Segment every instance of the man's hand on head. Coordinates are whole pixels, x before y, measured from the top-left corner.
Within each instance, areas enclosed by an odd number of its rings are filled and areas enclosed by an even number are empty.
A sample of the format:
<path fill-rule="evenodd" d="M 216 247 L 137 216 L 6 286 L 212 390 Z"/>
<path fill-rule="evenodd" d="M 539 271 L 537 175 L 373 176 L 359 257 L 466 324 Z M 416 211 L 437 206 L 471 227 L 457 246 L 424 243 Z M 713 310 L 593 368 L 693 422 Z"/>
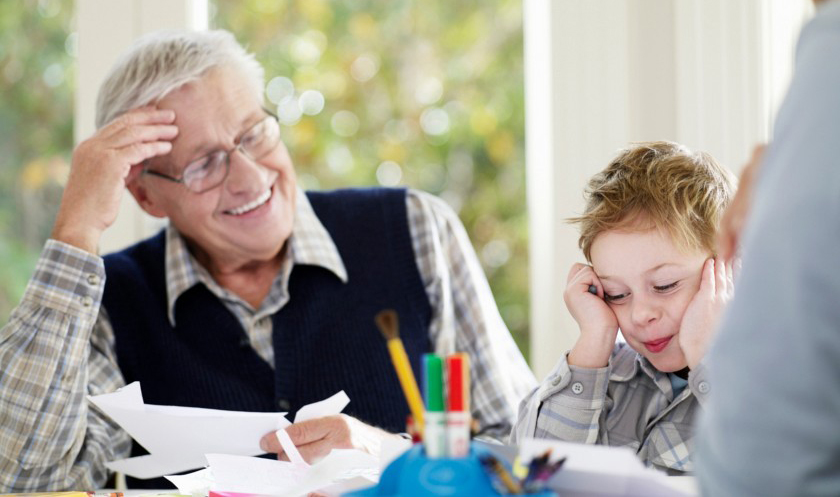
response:
<path fill-rule="evenodd" d="M 400 438 L 399 436 L 366 424 L 350 416 L 339 414 L 296 423 L 286 428 L 285 430 L 303 458 L 309 463 L 314 463 L 326 456 L 333 448 L 344 449 L 358 449 L 378 457 L 382 441 L 389 437 Z M 262 436 L 260 447 L 268 453 L 276 453 L 280 460 L 289 461 L 274 431 Z"/>
<path fill-rule="evenodd" d="M 127 112 L 100 129 L 92 136 L 78 145 L 73 153 L 71 168 L 51 237 L 95 254 L 101 233 L 114 222 L 119 211 L 120 202 L 127 183 L 134 180 L 140 172 L 141 164 L 147 159 L 169 153 L 172 147 L 171 141 L 178 134 L 178 128 L 174 125 L 175 113 L 171 110 L 162 110 L 151 107 L 144 107 Z"/>

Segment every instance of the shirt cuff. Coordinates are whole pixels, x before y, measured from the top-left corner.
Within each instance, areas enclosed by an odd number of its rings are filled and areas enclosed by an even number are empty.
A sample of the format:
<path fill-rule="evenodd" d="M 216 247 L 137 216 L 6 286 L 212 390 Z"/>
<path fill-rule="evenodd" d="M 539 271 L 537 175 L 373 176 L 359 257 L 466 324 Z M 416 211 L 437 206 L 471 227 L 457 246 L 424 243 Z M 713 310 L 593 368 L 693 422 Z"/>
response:
<path fill-rule="evenodd" d="M 562 358 L 540 387 L 539 398 L 541 402 L 551 397 L 553 402 L 579 409 L 598 409 L 602 407 L 606 396 L 610 372 L 610 367 L 594 368 L 586 368 L 568 365 L 568 352 Z"/>
<path fill-rule="evenodd" d="M 23 297 L 24 302 L 47 307 L 63 313 L 76 315 L 91 322 L 96 319 L 104 290 L 105 272 L 103 258 L 65 243 L 54 240 L 48 240 L 45 245 Z"/>
<path fill-rule="evenodd" d="M 708 400 L 710 394 L 711 386 L 705 364 L 702 362 L 689 372 L 688 384 L 691 391 L 698 400 L 701 405 L 705 404 Z"/>

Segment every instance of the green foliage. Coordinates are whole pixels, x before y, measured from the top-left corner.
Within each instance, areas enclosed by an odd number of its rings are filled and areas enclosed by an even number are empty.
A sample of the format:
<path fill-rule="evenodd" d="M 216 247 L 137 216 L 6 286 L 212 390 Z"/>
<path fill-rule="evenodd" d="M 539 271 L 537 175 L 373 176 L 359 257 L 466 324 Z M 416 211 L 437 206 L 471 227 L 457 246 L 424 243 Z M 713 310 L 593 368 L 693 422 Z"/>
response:
<path fill-rule="evenodd" d="M 73 143 L 73 90 L 75 59 L 73 55 L 75 35 L 71 35 L 72 17 L 72 2 L 53 0 L 26 0 L 13 2 L 0 2 L 0 159 L 3 163 L 0 167 L 0 323 L 5 323 L 11 310 L 18 303 L 42 246 L 49 234 L 60 199 L 61 186 L 66 177 Z"/>
<path fill-rule="evenodd" d="M 528 261 L 524 169 L 524 122 L 522 14 L 520 0 L 462 1 L 427 0 L 351 1 L 305 0 L 216 0 L 211 6 L 211 25 L 232 31 L 266 68 L 267 94 L 288 125 L 283 132 L 305 189 L 378 184 L 411 186 L 439 195 L 457 210 L 479 255 L 501 311 L 521 349 L 527 352 L 528 308 Z"/>
<path fill-rule="evenodd" d="M 267 82 L 275 78 L 272 94 L 289 125 L 283 130 L 305 189 L 377 184 L 412 186 L 441 196 L 458 212 L 479 255 L 502 314 L 523 351 L 527 351 L 528 308 L 527 231 L 524 172 L 524 129 L 521 1 L 508 0 L 444 2 L 440 1 L 218 0 L 211 6 L 214 26 L 230 29 L 266 66 Z M 24 0 L 0 4 L 0 191 L 0 322 L 5 322 L 12 306 L 18 302 L 44 240 L 48 237 L 67 172 L 73 143 L 73 89 L 75 65 L 72 2 L 56 0 Z M 301 97 L 308 89 L 306 104 L 300 111 Z M 295 87 L 290 94 L 282 89 L 290 82 Z"/>

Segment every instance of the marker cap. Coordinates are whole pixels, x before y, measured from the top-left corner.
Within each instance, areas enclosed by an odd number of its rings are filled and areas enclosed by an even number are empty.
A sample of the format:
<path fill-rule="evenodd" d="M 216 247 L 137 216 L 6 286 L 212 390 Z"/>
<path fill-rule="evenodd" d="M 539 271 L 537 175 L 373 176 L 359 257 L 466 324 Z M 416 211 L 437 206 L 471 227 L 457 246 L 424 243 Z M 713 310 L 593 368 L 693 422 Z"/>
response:
<path fill-rule="evenodd" d="M 469 356 L 465 353 L 456 353 L 448 356 L 446 360 L 447 364 L 447 372 L 449 384 L 448 407 L 448 411 L 470 411 L 469 402 L 470 383 L 469 374 Z"/>
<path fill-rule="evenodd" d="M 427 411 L 431 411 L 444 412 L 443 380 L 443 362 L 441 357 L 436 354 L 428 353 L 423 355 L 422 359 L 423 365 L 423 391 Z"/>

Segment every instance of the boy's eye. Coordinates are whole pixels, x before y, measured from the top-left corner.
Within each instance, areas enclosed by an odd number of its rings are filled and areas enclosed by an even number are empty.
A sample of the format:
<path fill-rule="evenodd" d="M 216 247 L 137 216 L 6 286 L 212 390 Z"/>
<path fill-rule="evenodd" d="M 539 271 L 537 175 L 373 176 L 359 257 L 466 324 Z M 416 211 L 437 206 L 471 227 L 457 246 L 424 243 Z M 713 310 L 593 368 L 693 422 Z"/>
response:
<path fill-rule="evenodd" d="M 615 302 L 625 298 L 627 295 L 626 293 L 614 295 L 607 294 L 605 291 L 604 296 L 604 300 L 608 302 Z"/>
<path fill-rule="evenodd" d="M 679 282 L 674 282 L 672 283 L 667 285 L 659 286 L 654 286 L 654 289 L 659 292 L 664 292 L 672 289 L 675 288 L 678 283 Z"/>

